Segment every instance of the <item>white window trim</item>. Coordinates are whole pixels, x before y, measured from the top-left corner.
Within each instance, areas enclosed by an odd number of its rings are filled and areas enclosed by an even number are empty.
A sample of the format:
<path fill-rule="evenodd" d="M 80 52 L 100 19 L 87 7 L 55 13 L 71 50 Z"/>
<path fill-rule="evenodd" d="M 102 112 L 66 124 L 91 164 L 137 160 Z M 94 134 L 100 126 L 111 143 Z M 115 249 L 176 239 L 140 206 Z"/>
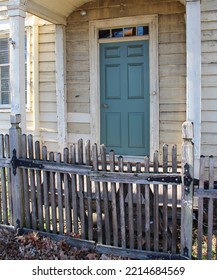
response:
<path fill-rule="evenodd" d="M 27 112 L 31 111 L 31 76 L 30 78 L 31 73 L 30 69 L 31 65 L 30 51 L 31 45 L 31 41 L 30 43 L 31 37 L 31 32 L 30 27 L 28 27 L 24 30 L 26 30 L 27 42 L 27 62 L 26 60 L 27 68 L 27 97 L 26 110 Z M 11 104 L 0 104 L 0 112 L 11 112 Z M 9 40 L 9 30 L 1 30 L 0 33 L 0 38 L 8 38 Z M 10 64 L 9 65 L 10 67 Z"/>
<path fill-rule="evenodd" d="M 91 142 L 99 144 L 100 140 L 100 91 L 99 54 L 99 46 L 98 33 L 99 29 L 110 28 L 135 25 L 149 25 L 149 54 L 150 76 L 150 156 L 155 151 L 159 149 L 159 99 L 158 76 L 158 19 L 157 15 L 153 15 L 149 16 L 127 17 L 113 19 L 99 20 L 89 22 L 90 62 L 90 105 L 91 123 L 90 121 L 91 129 Z"/>

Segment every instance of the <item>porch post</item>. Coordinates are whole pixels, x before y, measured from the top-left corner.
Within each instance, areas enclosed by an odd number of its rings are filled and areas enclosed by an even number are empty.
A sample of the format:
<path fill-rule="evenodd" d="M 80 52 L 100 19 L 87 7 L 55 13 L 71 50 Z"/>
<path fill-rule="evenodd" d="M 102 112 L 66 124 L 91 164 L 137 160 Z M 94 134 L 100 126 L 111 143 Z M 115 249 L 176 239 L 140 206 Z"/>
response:
<path fill-rule="evenodd" d="M 63 25 L 56 25 L 56 29 L 55 50 L 56 72 L 56 90 L 57 112 L 57 118 L 58 140 L 58 148 L 61 153 L 63 150 L 67 145 L 67 114 L 66 91 L 66 59 L 65 52 L 66 54 L 65 39 L 65 26 Z"/>
<path fill-rule="evenodd" d="M 22 228 L 24 225 L 24 197 L 23 180 L 22 173 L 21 169 L 17 168 L 16 167 L 16 158 L 20 157 L 22 152 L 21 149 L 21 129 L 19 125 L 21 121 L 21 115 L 17 114 L 15 115 L 11 115 L 11 127 L 9 131 L 10 141 L 10 156 L 12 160 L 11 177 L 12 199 L 12 221 L 14 226 L 17 227 Z"/>
<path fill-rule="evenodd" d="M 185 256 L 191 259 L 192 251 L 192 234 L 193 218 L 192 220 L 193 212 L 193 190 L 194 168 L 194 146 L 192 141 L 193 137 L 193 124 L 190 122 L 185 122 L 182 126 L 182 136 L 183 140 L 182 151 L 182 175 L 183 181 L 182 185 L 181 208 L 181 255 Z"/>
<path fill-rule="evenodd" d="M 25 59 L 24 52 L 25 30 L 25 7 L 22 3 L 22 0 L 9 0 L 8 11 L 10 27 L 10 36 L 9 40 L 10 48 L 10 81 L 11 103 L 11 115 L 21 115 L 21 127 L 24 134 L 26 130 L 26 119 L 25 84 Z"/>
<path fill-rule="evenodd" d="M 199 178 L 199 164 L 201 152 L 201 11 L 201 7 L 200 0 L 186 0 L 186 41 L 187 63 L 187 80 L 186 113 L 186 120 L 194 123 L 194 136 L 193 140 L 194 144 L 194 151 L 195 159 L 194 168 L 195 178 Z"/>

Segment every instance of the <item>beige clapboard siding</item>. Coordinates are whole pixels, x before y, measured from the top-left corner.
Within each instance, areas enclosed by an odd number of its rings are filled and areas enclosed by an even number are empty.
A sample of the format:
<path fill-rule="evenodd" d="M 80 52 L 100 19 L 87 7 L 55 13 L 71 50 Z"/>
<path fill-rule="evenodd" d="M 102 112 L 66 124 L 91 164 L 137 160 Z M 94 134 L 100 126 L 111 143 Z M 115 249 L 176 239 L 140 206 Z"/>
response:
<path fill-rule="evenodd" d="M 57 140 L 58 142 L 57 133 L 57 117 L 56 110 L 57 112 L 56 95 L 56 80 L 55 49 L 55 25 L 45 25 L 40 27 L 39 28 L 39 91 L 40 131 L 43 144 L 47 146 L 50 151 L 53 146 L 57 151 Z"/>
<path fill-rule="evenodd" d="M 217 144 L 216 130 L 217 124 L 217 114 L 216 110 L 217 106 L 217 40 L 217 23 L 216 19 L 217 13 L 217 0 L 202 0 L 201 4 L 202 14 L 201 12 L 202 43 L 202 129 L 202 137 L 201 141 L 202 145 L 202 154 L 207 156 L 212 155 L 216 156 L 217 152 L 215 148 L 214 148 Z"/>
<path fill-rule="evenodd" d="M 6 134 L 10 133 L 9 132 L 9 128 L 11 127 L 10 120 L 10 111 L 8 110 L 4 111 L 3 109 L 0 114 L 0 118 L 1 122 L 0 125 L 1 129 L 1 133 Z"/>
<path fill-rule="evenodd" d="M 184 14 L 165 15 L 159 17 L 159 81 L 160 103 L 160 146 L 166 143 L 170 145 L 177 144 L 178 152 L 180 155 L 182 141 L 181 134 L 181 126 L 185 119 L 185 107 L 186 97 L 185 93 L 186 89 L 186 54 Z"/>
<path fill-rule="evenodd" d="M 161 130 L 162 135 L 160 144 L 162 144 L 166 138 L 166 130 L 164 124 L 169 126 L 173 133 L 176 144 L 178 138 L 181 143 L 180 132 L 181 124 L 185 118 L 185 106 L 182 105 L 185 103 L 185 34 L 184 14 L 185 8 L 178 1 L 170 0 L 162 1 L 150 0 L 142 1 L 143 0 L 130 1 L 126 0 L 126 9 L 123 16 L 150 15 L 156 14 L 159 15 L 159 56 L 160 108 L 162 111 L 160 115 L 161 122 L 163 122 Z M 90 127 L 86 125 L 80 126 L 85 122 L 82 113 L 90 113 L 89 78 L 89 21 L 92 20 L 121 17 L 122 15 L 117 8 L 107 8 L 115 3 L 107 0 L 106 4 L 94 2 L 85 5 L 84 8 L 91 6 L 86 17 L 81 17 L 79 12 L 75 12 L 69 16 L 66 29 L 67 63 L 67 98 L 68 120 L 68 127 L 69 131 L 68 135 L 69 143 L 78 139 L 82 136 L 88 139 L 90 131 Z M 168 109 L 172 111 L 166 112 L 164 109 L 167 103 L 172 104 Z M 174 109 L 178 106 L 182 109 L 177 113 Z M 175 143 L 169 136 L 166 140 Z M 98 10 L 97 5 L 101 5 Z"/>

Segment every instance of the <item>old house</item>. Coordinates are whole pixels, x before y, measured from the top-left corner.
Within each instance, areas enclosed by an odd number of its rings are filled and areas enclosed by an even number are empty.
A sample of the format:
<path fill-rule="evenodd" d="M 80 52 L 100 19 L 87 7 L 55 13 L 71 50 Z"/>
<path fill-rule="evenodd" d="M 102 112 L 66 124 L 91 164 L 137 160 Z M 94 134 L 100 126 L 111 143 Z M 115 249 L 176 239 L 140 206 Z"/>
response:
<path fill-rule="evenodd" d="M 117 153 L 137 157 L 150 154 L 165 143 L 169 145 L 176 143 L 180 155 L 182 142 L 181 125 L 186 120 L 194 123 L 195 171 L 197 177 L 198 171 L 198 162 L 200 155 L 217 155 L 216 147 L 217 141 L 216 131 L 217 113 L 216 107 L 217 69 L 216 19 L 217 11 L 217 0 L 116 0 L 98 0 L 94 1 L 80 0 L 12 0 L 6 1 L 0 0 L 0 81 L 1 85 L 0 106 L 0 133 L 7 133 L 10 126 L 10 115 L 21 114 L 21 131 L 31 133 L 52 151 L 61 150 L 81 138 L 98 143 L 105 143 L 109 149 L 114 149 Z"/>

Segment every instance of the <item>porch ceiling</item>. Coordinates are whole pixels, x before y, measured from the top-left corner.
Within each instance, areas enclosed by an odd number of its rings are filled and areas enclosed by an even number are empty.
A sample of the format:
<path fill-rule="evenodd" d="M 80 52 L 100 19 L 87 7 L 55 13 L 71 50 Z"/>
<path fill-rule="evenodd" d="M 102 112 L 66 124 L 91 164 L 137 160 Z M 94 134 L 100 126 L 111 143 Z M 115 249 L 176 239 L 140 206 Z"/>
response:
<path fill-rule="evenodd" d="M 63 23 L 70 14 L 77 8 L 88 2 L 95 1 L 93 0 L 61 0 L 63 1 L 57 0 L 26 0 L 28 1 L 24 1 L 24 2 L 27 7 L 27 11 L 36 14 L 41 17 L 45 16 L 48 17 L 52 15 L 52 22 L 57 23 L 53 21 L 59 21 Z M 178 1 L 184 5 L 185 5 L 186 0 L 176 0 Z"/>
<path fill-rule="evenodd" d="M 0 0 L 0 6 L 1 10 L 7 9 L 7 6 L 16 6 L 20 4 L 24 7 L 26 11 L 41 18 L 49 21 L 55 24 L 62 24 L 66 25 L 66 20 L 69 15 L 76 9 L 81 6 L 89 2 L 94 1 L 92 0 L 38 0 Z"/>
<path fill-rule="evenodd" d="M 61 0 L 63 1 L 57 0 L 28 0 L 30 1 L 25 1 L 25 4 L 24 4 L 27 8 L 27 12 L 29 12 L 33 14 L 57 24 L 66 24 L 66 19 L 75 9 L 84 4 L 88 2 L 90 2 L 90 0 Z"/>
<path fill-rule="evenodd" d="M 66 25 L 66 20 L 67 18 L 74 10 L 83 5 L 94 0 L 40 0 L 10 0 L 6 1 L 4 0 L 0 0 L 0 6 L 6 5 L 5 6 L 16 3 L 16 4 L 20 2 L 21 3 L 26 7 L 26 11 L 32 14 L 49 21 L 56 24 L 62 24 Z M 176 0 L 178 1 L 184 5 L 185 5 L 186 0 Z"/>

